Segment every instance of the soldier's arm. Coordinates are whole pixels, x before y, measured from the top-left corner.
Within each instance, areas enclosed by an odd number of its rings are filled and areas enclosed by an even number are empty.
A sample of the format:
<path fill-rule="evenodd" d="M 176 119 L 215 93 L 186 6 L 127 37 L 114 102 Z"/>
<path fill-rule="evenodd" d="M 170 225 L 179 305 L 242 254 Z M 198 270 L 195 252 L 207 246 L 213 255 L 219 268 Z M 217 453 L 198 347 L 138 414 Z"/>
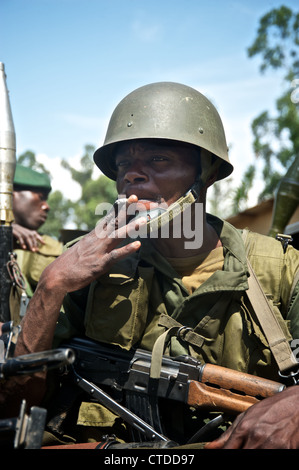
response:
<path fill-rule="evenodd" d="M 128 235 L 130 229 L 135 229 L 148 221 L 144 217 L 128 223 L 125 209 L 122 214 L 119 213 L 116 220 L 113 214 L 109 214 L 99 223 L 95 229 L 63 253 L 44 270 L 37 286 L 35 293 L 30 302 L 24 318 L 21 323 L 21 331 L 15 349 L 15 356 L 33 353 L 51 349 L 57 321 L 64 298 L 67 293 L 76 291 L 87 286 L 93 281 L 108 271 L 115 262 L 137 251 L 140 247 L 140 241 L 135 241 L 124 246 L 119 245 Z M 46 386 L 46 374 L 41 372 L 33 375 L 13 377 L 0 385 L 0 406 L 3 405 L 8 412 L 13 413 L 19 408 L 20 398 L 26 398 L 28 406 L 37 405 L 43 398 Z M 129 203 L 137 201 L 136 196 L 130 196 Z M 12 409 L 17 404 L 16 410 Z"/>
<path fill-rule="evenodd" d="M 133 228 L 147 222 L 145 218 L 141 218 L 126 225 L 126 214 L 118 215 L 118 219 L 124 217 L 125 223 L 121 224 L 119 219 L 115 225 L 115 219 L 108 215 L 96 228 L 64 252 L 58 258 L 45 268 L 40 279 L 33 297 L 21 325 L 22 329 L 16 347 L 16 356 L 44 350 L 51 348 L 56 324 L 64 297 L 68 293 L 76 291 L 87 286 L 110 269 L 115 262 L 137 251 L 140 247 L 140 241 L 135 241 L 119 247 L 121 241 L 128 236 L 128 232 Z M 134 195 L 131 202 L 135 201 Z"/>

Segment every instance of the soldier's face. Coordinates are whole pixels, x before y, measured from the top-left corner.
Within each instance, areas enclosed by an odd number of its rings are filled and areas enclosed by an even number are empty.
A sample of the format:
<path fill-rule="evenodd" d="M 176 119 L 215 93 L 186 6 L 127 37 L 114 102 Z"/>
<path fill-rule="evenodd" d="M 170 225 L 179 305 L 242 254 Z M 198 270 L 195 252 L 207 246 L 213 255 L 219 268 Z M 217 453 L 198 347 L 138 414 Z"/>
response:
<path fill-rule="evenodd" d="M 15 222 L 29 229 L 33 230 L 37 230 L 46 221 L 48 213 L 50 209 L 47 200 L 48 192 L 41 191 L 35 192 L 28 190 L 24 190 L 22 191 L 14 191 L 13 196 L 13 210 L 14 214 Z"/>
<path fill-rule="evenodd" d="M 165 202 L 168 206 L 177 200 L 192 186 L 198 174 L 200 166 L 200 160 L 196 147 L 176 145 L 175 143 L 156 143 L 153 141 L 133 141 L 125 143 L 119 145 L 116 156 L 117 180 L 117 189 L 119 194 L 124 194 L 127 198 L 134 193 L 141 200 L 156 201 Z"/>

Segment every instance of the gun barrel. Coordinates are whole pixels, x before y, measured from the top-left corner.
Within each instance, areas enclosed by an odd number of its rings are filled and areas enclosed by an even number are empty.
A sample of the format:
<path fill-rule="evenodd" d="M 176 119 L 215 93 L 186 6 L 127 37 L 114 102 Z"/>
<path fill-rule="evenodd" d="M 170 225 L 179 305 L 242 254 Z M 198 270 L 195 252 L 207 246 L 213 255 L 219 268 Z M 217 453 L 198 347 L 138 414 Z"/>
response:
<path fill-rule="evenodd" d="M 66 349 L 57 349 L 19 356 L 8 360 L 0 365 L 0 378 L 5 378 L 18 375 L 32 374 L 38 371 L 48 370 L 61 367 L 65 365 L 69 365 L 73 363 L 75 359 L 75 354 L 72 349 Z"/>

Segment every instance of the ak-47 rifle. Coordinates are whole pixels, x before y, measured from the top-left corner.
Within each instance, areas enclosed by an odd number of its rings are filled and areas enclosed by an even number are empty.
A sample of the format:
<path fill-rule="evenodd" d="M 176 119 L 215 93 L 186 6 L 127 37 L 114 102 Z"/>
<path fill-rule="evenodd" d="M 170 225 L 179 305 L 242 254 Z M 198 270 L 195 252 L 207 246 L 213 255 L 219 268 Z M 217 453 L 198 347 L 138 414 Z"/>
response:
<path fill-rule="evenodd" d="M 88 393 L 93 400 L 97 401 L 119 416 L 133 428 L 139 432 L 138 437 L 141 441 L 160 440 L 168 440 L 163 434 L 159 410 L 158 401 L 162 398 L 184 403 L 197 409 L 222 412 L 235 416 L 262 399 L 280 392 L 285 388 L 283 384 L 211 364 L 202 364 L 191 356 L 168 357 L 163 355 L 160 376 L 157 380 L 150 375 L 152 356 L 150 352 L 139 349 L 127 351 L 92 341 L 85 338 L 74 338 L 63 346 L 72 349 L 75 353 L 76 358 L 71 367 L 70 374 L 73 383 L 77 384 L 80 389 Z M 116 400 L 99 387 L 100 385 L 118 392 L 120 397 Z"/>
<path fill-rule="evenodd" d="M 0 61 L 0 322 L 8 322 L 11 318 L 9 306 L 9 297 L 12 284 L 11 278 L 8 270 L 8 266 L 11 261 L 13 246 L 12 223 L 14 219 L 13 210 L 13 183 L 16 164 L 16 139 L 9 98 L 6 82 L 6 78 L 4 64 Z"/>

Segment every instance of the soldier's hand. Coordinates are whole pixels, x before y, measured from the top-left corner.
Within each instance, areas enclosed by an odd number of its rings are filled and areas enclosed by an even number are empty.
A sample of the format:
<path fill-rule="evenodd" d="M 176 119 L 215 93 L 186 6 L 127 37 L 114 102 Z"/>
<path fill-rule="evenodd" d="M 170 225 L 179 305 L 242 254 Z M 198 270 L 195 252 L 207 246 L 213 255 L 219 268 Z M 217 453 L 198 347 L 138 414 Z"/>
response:
<path fill-rule="evenodd" d="M 34 252 L 39 251 L 40 244 L 44 244 L 44 240 L 40 234 L 34 230 L 31 230 L 13 222 L 12 226 L 13 236 L 17 244 L 20 248 L 24 250 L 28 250 Z"/>
<path fill-rule="evenodd" d="M 68 249 L 46 268 L 44 279 L 53 288 L 64 291 L 65 293 L 74 291 L 84 287 L 108 271 L 111 266 L 119 260 L 137 251 L 141 245 L 140 241 L 134 241 L 130 243 L 123 243 L 129 235 L 147 222 L 146 218 L 142 217 L 136 220 L 128 222 L 128 215 L 127 208 L 132 204 L 136 204 L 138 198 L 133 195 L 128 198 L 126 202 L 116 211 L 113 209 L 107 215 L 101 219 L 96 228 Z"/>
<path fill-rule="evenodd" d="M 299 398 L 299 386 L 293 386 L 273 396 L 265 399 L 249 408 L 246 412 L 238 416 L 230 428 L 226 431 L 216 440 L 206 445 L 205 449 L 299 449 L 299 414 L 297 406 Z"/>

